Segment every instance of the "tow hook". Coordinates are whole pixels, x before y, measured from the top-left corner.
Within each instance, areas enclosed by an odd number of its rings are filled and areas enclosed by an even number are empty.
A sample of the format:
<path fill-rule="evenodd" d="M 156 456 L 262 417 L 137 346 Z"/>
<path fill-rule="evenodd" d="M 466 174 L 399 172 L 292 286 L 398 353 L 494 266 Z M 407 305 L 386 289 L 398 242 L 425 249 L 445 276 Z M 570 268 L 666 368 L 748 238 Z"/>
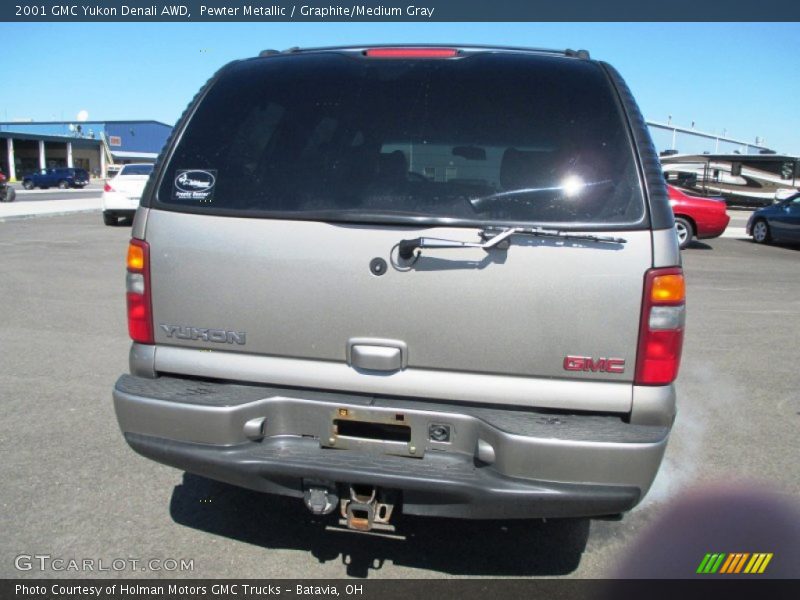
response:
<path fill-rule="evenodd" d="M 340 524 L 352 530 L 365 532 L 375 530 L 394 532 L 396 528 L 389 523 L 395 506 L 389 493 L 380 492 L 376 487 L 360 486 L 349 486 L 350 499 L 341 499 L 340 509 L 341 515 Z"/>

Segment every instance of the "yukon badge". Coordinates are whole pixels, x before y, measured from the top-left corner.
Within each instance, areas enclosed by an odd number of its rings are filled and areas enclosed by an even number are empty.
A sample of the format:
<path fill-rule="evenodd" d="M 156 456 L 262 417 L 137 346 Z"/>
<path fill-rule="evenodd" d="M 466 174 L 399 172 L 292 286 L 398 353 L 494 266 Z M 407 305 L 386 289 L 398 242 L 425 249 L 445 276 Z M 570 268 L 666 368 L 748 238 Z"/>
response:
<path fill-rule="evenodd" d="M 182 326 L 163 324 L 159 324 L 159 327 L 166 333 L 167 337 L 188 340 L 198 340 L 222 343 L 245 345 L 246 341 L 246 333 L 242 331 L 231 331 L 220 329 L 199 328 L 190 326 Z"/>
<path fill-rule="evenodd" d="M 564 370 L 571 371 L 597 372 L 618 373 L 623 373 L 625 369 L 625 360 L 618 358 L 601 358 L 595 359 L 591 357 L 575 356 L 569 355 L 564 358 L 563 365 Z"/>

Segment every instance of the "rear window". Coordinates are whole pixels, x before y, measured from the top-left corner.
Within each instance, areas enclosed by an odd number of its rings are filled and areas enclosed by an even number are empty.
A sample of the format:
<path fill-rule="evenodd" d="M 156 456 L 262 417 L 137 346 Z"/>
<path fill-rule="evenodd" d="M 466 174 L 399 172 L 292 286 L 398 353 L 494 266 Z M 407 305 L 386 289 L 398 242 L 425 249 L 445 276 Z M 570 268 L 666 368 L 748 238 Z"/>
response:
<path fill-rule="evenodd" d="M 147 164 L 149 165 L 126 165 L 119 171 L 118 175 L 128 176 L 133 175 L 141 175 L 148 176 L 152 173 L 154 165 Z"/>
<path fill-rule="evenodd" d="M 454 60 L 379 60 L 328 53 L 258 59 L 232 65 L 220 76 L 198 106 L 163 171 L 155 204 L 170 209 L 217 214 L 354 221 L 481 223 L 635 224 L 643 220 L 644 204 L 636 164 L 620 108 L 605 74 L 596 63 L 524 54 L 482 53 Z"/>

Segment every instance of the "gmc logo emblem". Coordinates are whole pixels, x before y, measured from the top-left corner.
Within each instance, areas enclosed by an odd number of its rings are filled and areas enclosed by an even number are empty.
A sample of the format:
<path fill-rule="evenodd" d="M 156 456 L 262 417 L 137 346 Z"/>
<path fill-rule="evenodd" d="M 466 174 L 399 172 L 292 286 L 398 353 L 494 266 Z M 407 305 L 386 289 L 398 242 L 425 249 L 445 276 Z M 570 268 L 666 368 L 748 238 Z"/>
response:
<path fill-rule="evenodd" d="M 571 371 L 597 372 L 618 373 L 623 373 L 625 368 L 625 360 L 617 358 L 604 358 L 594 359 L 591 357 L 573 356 L 569 355 L 564 358 L 563 365 L 564 370 Z"/>

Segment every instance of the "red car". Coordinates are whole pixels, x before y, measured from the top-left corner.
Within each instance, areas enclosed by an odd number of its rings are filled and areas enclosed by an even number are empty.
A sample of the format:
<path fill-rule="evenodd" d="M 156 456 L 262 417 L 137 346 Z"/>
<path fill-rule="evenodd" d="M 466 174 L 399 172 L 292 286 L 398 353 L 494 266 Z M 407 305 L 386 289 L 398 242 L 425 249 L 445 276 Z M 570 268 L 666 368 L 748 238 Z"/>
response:
<path fill-rule="evenodd" d="M 667 184 L 670 202 L 675 218 L 675 225 L 681 249 L 687 247 L 694 237 L 698 239 L 704 239 L 718 237 L 725 231 L 730 219 L 726 211 L 726 204 L 723 199 L 715 199 L 690 196 L 677 188 Z"/>

